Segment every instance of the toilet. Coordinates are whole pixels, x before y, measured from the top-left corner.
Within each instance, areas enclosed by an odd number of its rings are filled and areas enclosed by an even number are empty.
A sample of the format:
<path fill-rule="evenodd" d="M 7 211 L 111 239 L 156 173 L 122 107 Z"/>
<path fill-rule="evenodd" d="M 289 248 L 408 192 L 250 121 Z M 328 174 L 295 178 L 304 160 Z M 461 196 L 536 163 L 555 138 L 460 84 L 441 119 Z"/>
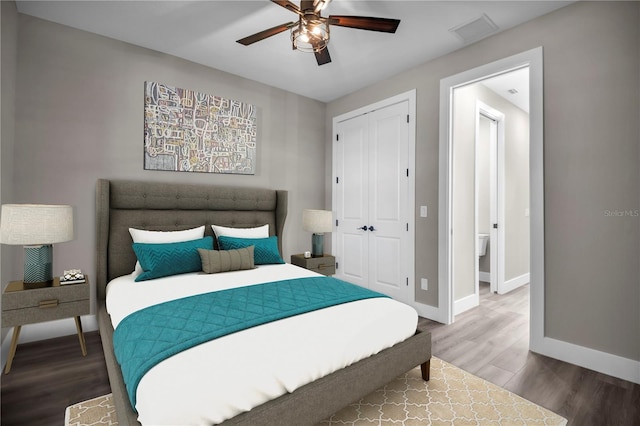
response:
<path fill-rule="evenodd" d="M 489 234 L 483 234 L 479 233 L 478 235 L 477 233 L 477 238 L 478 256 L 483 256 L 486 254 L 486 250 L 489 238 Z"/>

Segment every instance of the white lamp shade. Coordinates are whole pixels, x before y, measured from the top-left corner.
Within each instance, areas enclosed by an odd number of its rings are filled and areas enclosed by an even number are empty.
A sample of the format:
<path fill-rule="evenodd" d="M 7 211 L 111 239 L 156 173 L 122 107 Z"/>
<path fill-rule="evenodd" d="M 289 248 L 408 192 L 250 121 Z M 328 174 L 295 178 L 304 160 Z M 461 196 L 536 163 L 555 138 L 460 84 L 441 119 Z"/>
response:
<path fill-rule="evenodd" d="M 0 243 L 11 245 L 41 245 L 57 243 L 73 240 L 74 236 L 73 227 L 73 206 L 63 205 L 6 204 L 1 207 L 0 226 Z"/>
<path fill-rule="evenodd" d="M 303 211 L 303 230 L 315 233 L 319 233 L 332 232 L 332 212 L 324 210 L 315 210 L 307 209 Z"/>

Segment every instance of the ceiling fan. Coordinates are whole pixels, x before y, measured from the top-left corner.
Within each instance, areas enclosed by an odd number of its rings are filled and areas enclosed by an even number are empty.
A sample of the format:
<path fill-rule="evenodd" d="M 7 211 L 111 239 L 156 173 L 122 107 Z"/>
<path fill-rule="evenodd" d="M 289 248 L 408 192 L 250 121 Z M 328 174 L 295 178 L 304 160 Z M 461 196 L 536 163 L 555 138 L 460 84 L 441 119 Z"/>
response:
<path fill-rule="evenodd" d="M 300 0 L 300 7 L 288 0 L 270 0 L 273 2 L 297 14 L 298 20 L 276 26 L 236 41 L 246 46 L 291 29 L 292 49 L 314 53 L 319 66 L 331 62 L 331 58 L 327 46 L 330 36 L 330 25 L 382 32 L 395 33 L 401 20 L 373 17 L 337 15 L 321 16 L 321 12 L 331 0 Z"/>

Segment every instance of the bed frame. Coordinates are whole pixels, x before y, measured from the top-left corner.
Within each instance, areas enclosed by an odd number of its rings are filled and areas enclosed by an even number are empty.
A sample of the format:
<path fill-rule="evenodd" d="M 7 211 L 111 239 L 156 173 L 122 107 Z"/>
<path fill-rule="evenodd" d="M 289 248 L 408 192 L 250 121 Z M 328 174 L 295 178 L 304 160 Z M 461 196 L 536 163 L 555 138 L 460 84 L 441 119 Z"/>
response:
<path fill-rule="evenodd" d="M 113 351 L 113 328 L 105 306 L 106 285 L 112 279 L 132 272 L 136 261 L 128 228 L 169 231 L 186 229 L 206 225 L 206 235 L 212 235 L 210 224 L 237 227 L 253 227 L 268 223 L 271 236 L 277 234 L 280 253 L 282 253 L 282 235 L 287 212 L 287 192 L 280 190 L 134 181 L 116 181 L 99 179 L 96 186 L 97 260 L 96 266 L 99 328 L 119 426 L 138 425 L 137 416 L 129 402 L 121 372 Z M 379 353 L 299 388 L 295 391 L 263 404 L 224 422 L 225 425 L 314 425 L 420 364 L 423 380 L 429 380 L 431 349 L 431 337 L 429 332 L 418 328 L 414 336 Z"/>

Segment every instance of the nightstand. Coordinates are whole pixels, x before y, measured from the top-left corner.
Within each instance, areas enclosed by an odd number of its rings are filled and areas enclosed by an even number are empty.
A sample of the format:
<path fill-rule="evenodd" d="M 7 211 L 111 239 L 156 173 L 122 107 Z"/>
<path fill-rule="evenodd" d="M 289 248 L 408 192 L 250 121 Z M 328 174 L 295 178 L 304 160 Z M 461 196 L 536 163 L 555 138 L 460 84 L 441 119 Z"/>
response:
<path fill-rule="evenodd" d="M 2 294 L 2 327 L 14 327 L 10 350 L 5 369 L 5 374 L 9 373 L 16 350 L 18 340 L 22 325 L 74 317 L 79 340 L 83 356 L 86 356 L 86 346 L 80 316 L 90 313 L 90 288 L 88 278 L 85 283 L 60 285 L 59 278 L 55 278 L 52 282 L 37 286 L 32 288 L 21 281 L 10 282 Z"/>
<path fill-rule="evenodd" d="M 303 254 L 295 254 L 291 256 L 291 263 L 293 264 L 318 273 L 326 275 L 335 275 L 335 257 L 331 255 L 326 254 L 320 257 L 305 258 Z"/>

